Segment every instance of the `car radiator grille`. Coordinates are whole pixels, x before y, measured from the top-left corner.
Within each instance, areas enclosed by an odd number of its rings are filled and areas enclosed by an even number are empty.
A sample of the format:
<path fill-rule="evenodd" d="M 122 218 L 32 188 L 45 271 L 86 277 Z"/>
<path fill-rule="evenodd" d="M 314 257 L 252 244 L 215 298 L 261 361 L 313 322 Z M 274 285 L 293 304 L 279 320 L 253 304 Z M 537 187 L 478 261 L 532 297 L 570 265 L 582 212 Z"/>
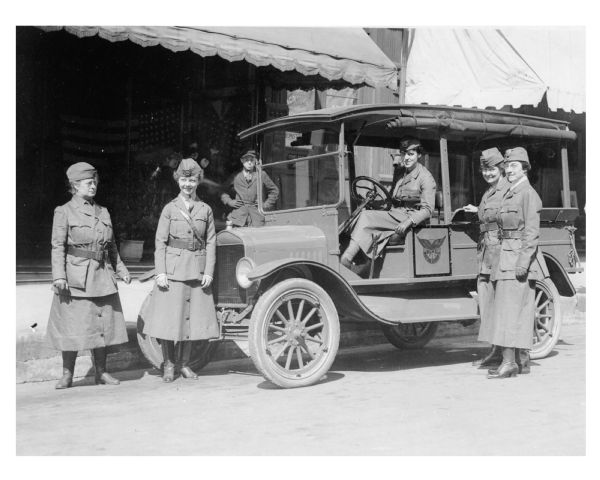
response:
<path fill-rule="evenodd" d="M 237 263 L 244 255 L 244 245 L 217 245 L 216 278 L 216 297 L 218 305 L 229 304 L 246 304 L 246 293 L 245 289 L 240 288 L 236 280 L 235 272 Z"/>

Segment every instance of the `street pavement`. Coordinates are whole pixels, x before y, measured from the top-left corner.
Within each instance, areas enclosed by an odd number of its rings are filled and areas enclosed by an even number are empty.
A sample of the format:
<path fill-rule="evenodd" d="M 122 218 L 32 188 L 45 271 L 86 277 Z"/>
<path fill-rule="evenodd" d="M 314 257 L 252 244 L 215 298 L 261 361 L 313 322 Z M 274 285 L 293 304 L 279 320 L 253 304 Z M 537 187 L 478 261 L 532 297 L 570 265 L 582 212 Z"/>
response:
<path fill-rule="evenodd" d="M 116 373 L 122 381 L 120 386 L 95 386 L 89 377 L 77 382 L 73 389 L 54 391 L 54 381 L 16 385 L 16 451 L 18 455 L 584 455 L 586 451 L 585 380 L 585 321 L 577 317 L 562 327 L 561 339 L 550 356 L 533 362 L 532 373 L 505 380 L 487 380 L 485 371 L 472 367 L 470 363 L 487 349 L 472 336 L 435 339 L 422 351 L 400 351 L 388 344 L 342 350 L 327 377 L 317 385 L 300 389 L 280 390 L 260 377 L 249 359 L 215 362 L 201 372 L 199 381 L 178 379 L 172 384 L 163 384 L 157 370 L 142 370 Z"/>

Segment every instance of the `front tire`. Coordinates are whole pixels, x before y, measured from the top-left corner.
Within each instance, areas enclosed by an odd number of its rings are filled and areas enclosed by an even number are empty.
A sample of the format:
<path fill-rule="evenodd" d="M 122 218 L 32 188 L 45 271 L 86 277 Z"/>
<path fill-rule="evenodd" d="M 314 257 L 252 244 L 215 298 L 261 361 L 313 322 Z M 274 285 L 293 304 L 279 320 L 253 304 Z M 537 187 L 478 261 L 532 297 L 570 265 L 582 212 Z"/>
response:
<path fill-rule="evenodd" d="M 326 292 L 319 285 L 306 279 L 292 278 L 276 284 L 261 296 L 257 302 L 252 314 L 249 331 L 249 345 L 250 355 L 256 367 L 265 378 L 281 388 L 292 388 L 308 386 L 316 383 L 327 373 L 333 362 L 338 350 L 340 334 L 339 318 L 334 303 Z"/>
<path fill-rule="evenodd" d="M 531 359 L 538 359 L 545 358 L 553 349 L 558 341 L 562 324 L 562 310 L 559 293 L 553 282 L 550 279 L 536 280 L 535 295 L 535 308 L 533 332 L 533 346 L 530 352 Z"/>
<path fill-rule="evenodd" d="M 162 369 L 163 360 L 162 349 L 159 340 L 143 333 L 144 325 L 144 318 L 150 303 L 152 292 L 150 292 L 143 303 L 137 318 L 137 336 L 138 344 L 144 356 L 152 365 L 158 369 Z M 205 367 L 211 360 L 218 346 L 219 342 L 210 342 L 206 340 L 192 341 L 192 349 L 189 363 L 187 364 L 194 370 L 199 370 Z"/>
<path fill-rule="evenodd" d="M 423 348 L 435 335 L 439 324 L 435 322 L 424 322 L 422 323 L 412 323 L 393 325 L 381 324 L 381 328 L 385 336 L 390 343 L 399 349 L 406 350 L 414 350 Z"/>

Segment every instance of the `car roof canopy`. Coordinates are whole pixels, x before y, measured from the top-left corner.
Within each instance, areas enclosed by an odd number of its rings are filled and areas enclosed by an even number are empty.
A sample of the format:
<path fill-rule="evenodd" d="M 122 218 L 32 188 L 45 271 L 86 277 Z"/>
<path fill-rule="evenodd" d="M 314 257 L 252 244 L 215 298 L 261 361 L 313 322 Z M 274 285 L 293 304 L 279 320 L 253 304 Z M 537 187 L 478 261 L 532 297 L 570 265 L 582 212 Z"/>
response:
<path fill-rule="evenodd" d="M 560 140 L 575 140 L 576 134 L 568 129 L 568 122 L 499 111 L 471 109 L 443 106 L 384 104 L 375 105 L 358 105 L 347 107 L 337 107 L 300 113 L 271 120 L 242 131 L 239 135 L 242 139 L 255 134 L 281 130 L 286 130 L 300 133 L 320 129 L 338 129 L 343 122 L 348 139 L 358 137 L 357 145 L 362 145 L 395 147 L 399 136 L 412 135 L 419 137 L 428 137 L 445 135 L 450 139 L 512 137 L 520 138 L 530 137 Z"/>

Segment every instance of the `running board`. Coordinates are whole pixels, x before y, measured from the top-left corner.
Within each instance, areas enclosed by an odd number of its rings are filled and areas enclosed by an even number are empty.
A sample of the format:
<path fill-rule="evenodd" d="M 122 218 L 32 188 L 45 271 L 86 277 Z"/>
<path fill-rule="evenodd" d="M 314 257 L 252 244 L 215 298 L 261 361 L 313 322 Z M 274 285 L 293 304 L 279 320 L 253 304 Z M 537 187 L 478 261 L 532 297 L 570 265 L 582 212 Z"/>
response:
<path fill-rule="evenodd" d="M 440 298 L 426 297 L 422 298 L 408 297 L 401 297 L 390 295 L 360 295 L 360 299 L 367 308 L 376 315 L 390 322 L 397 323 L 413 323 L 447 321 L 478 320 L 479 316 L 477 300 L 472 296 L 454 296 L 450 295 Z"/>

